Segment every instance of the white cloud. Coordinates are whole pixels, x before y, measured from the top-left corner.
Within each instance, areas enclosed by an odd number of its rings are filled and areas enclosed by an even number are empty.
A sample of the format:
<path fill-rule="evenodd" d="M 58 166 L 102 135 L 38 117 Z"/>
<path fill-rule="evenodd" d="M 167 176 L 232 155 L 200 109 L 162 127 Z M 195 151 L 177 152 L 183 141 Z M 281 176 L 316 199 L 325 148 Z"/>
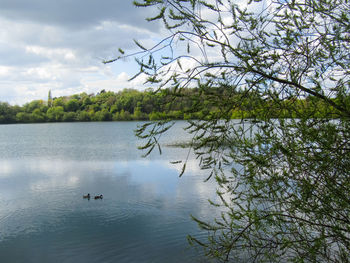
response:
<path fill-rule="evenodd" d="M 45 57 L 51 60 L 63 60 L 69 63 L 69 62 L 73 62 L 77 60 L 77 58 L 74 51 L 70 49 L 64 48 L 50 48 L 38 46 L 26 46 L 25 48 L 26 52 L 35 54 L 41 56 Z"/>
<path fill-rule="evenodd" d="M 117 90 L 123 88 L 141 88 L 144 79 L 140 78 L 131 83 L 126 80 L 139 69 L 133 60 L 122 61 L 111 65 L 103 65 L 102 61 L 116 56 L 118 48 L 122 48 L 129 53 L 135 47 L 133 39 L 144 41 L 148 44 L 154 43 L 149 38 L 156 39 L 159 25 L 155 23 L 151 24 L 144 21 L 151 10 L 147 9 L 137 9 L 132 6 L 131 1 L 116 1 L 108 0 L 101 2 L 89 0 L 84 1 L 78 0 L 73 2 L 65 1 L 61 2 L 46 0 L 39 0 L 27 6 L 22 0 L 14 1 L 0 0 L 0 101 L 6 101 L 12 104 L 21 104 L 36 99 L 46 99 L 48 90 L 52 90 L 54 96 L 68 95 L 83 92 L 96 93 L 102 89 L 109 90 Z"/>
<path fill-rule="evenodd" d="M 145 88 L 146 87 L 142 85 L 145 81 L 145 76 L 141 76 L 135 79 L 136 80 L 129 81 L 130 77 L 126 72 L 121 72 L 121 73 L 115 76 L 111 77 L 107 79 L 91 79 L 83 80 L 82 83 L 83 86 L 85 91 L 92 92 L 98 90 L 98 91 L 102 89 L 108 90 L 116 92 L 126 88 L 128 89 L 132 88 L 141 90 Z"/>
<path fill-rule="evenodd" d="M 6 66 L 0 66 L 0 78 L 1 76 L 5 76 L 9 75 L 9 74 L 11 70 L 11 68 Z"/>

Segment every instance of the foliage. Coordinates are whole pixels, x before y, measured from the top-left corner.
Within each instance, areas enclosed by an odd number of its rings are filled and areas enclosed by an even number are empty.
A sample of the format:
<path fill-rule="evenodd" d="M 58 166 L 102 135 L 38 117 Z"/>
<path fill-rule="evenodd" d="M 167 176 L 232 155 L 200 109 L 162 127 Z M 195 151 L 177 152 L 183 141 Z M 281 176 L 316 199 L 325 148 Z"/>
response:
<path fill-rule="evenodd" d="M 141 70 L 135 75 L 145 74 L 149 76 L 148 83 L 159 84 L 159 93 L 164 94 L 163 87 L 170 87 L 167 108 L 176 107 L 176 99 L 184 96 L 190 99 L 186 113 L 196 114 L 198 121 L 189 121 L 188 132 L 193 134 L 192 148 L 199 159 L 201 168 L 208 169 L 209 175 L 218 181 L 218 192 L 221 202 L 215 205 L 222 210 L 222 217 L 210 222 L 195 218 L 201 228 L 209 232 L 207 243 L 190 236 L 190 242 L 200 244 L 209 256 L 223 261 L 264 262 L 350 262 L 350 138 L 349 128 L 350 106 L 349 102 L 350 76 L 349 66 L 350 32 L 350 9 L 348 0 L 321 0 L 317 1 L 277 0 L 266 1 L 196 0 L 143 0 L 134 4 L 139 7 L 151 7 L 159 12 L 150 21 L 161 20 L 170 33 L 153 47 L 146 47 L 137 42 L 142 51 L 135 54 L 124 54 L 106 63 L 130 56 L 136 55 Z M 138 129 L 137 135 L 148 141 L 142 148 L 149 152 L 159 145 L 160 136 L 172 126 L 164 122 L 146 123 Z M 198 94 L 184 94 L 186 87 L 197 87 Z M 248 123 L 243 120 L 248 117 L 253 118 Z M 232 117 L 242 121 L 231 121 Z"/>
<path fill-rule="evenodd" d="M 12 106 L 7 103 L 0 103 L 0 123 L 22 123 L 45 122 L 93 121 L 130 120 L 169 119 L 181 119 L 184 100 L 188 105 L 189 101 L 185 98 L 180 98 L 176 100 L 178 105 L 175 110 L 170 110 L 166 103 L 169 98 L 168 94 L 156 94 L 153 90 L 149 89 L 143 92 L 131 89 L 125 89 L 117 93 L 104 90 L 97 94 L 89 94 L 84 93 L 55 98 L 51 99 L 51 92 L 49 92 L 49 98 L 47 102 L 40 100 L 35 100 L 25 104 L 22 107 L 18 106 Z M 196 93 L 194 89 L 188 93 Z"/>
<path fill-rule="evenodd" d="M 0 102 L 0 123 L 10 123 L 14 122 L 15 118 L 16 111 L 14 111 L 10 105 L 8 103 Z"/>
<path fill-rule="evenodd" d="M 113 121 L 148 120 L 174 120 L 206 118 L 218 110 L 215 103 L 211 102 L 212 98 L 216 96 L 223 96 L 222 91 L 218 89 L 211 88 L 211 93 L 207 94 L 202 91 L 207 87 L 202 87 L 199 89 L 185 88 L 173 98 L 174 92 L 170 89 L 166 89 L 161 93 L 157 93 L 149 89 L 142 92 L 135 90 L 124 90 L 117 93 L 106 91 L 95 95 L 93 94 L 88 95 L 84 93 L 52 99 L 47 102 L 40 100 L 35 100 L 25 104 L 21 107 L 17 106 L 12 106 L 6 103 L 1 103 L 0 108 L 0 123 L 21 123 L 54 122 L 91 121 Z M 250 118 L 254 118 L 254 112 L 261 110 L 258 106 L 253 110 L 248 102 L 244 102 L 238 107 L 229 110 L 228 115 L 232 119 L 236 119 L 241 117 Z M 317 105 L 317 110 L 309 113 L 316 117 L 323 118 L 335 113 L 334 109 L 318 100 L 311 102 Z M 309 100 L 297 100 L 299 114 L 315 108 L 310 105 Z M 285 118 L 296 116 L 288 112 L 283 112 L 276 108 L 274 112 L 271 112 L 271 116 L 281 116 Z M 271 101 L 261 106 L 277 107 Z M 198 108 L 199 103 L 204 107 Z"/>
<path fill-rule="evenodd" d="M 49 90 L 48 95 L 47 105 L 48 107 L 52 107 L 52 95 L 51 90 Z"/>

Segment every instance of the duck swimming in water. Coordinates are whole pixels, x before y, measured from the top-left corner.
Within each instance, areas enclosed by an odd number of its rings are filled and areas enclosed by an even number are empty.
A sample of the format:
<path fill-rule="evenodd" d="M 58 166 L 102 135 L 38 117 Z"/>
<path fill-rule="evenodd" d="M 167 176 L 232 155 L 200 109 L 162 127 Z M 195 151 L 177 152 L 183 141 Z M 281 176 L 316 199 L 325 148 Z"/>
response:
<path fill-rule="evenodd" d="M 83 198 L 86 199 L 90 199 L 90 193 L 86 194 L 88 195 L 83 195 Z"/>
<path fill-rule="evenodd" d="M 103 195 L 101 194 L 102 195 L 98 195 L 93 198 L 95 199 L 103 199 Z"/>

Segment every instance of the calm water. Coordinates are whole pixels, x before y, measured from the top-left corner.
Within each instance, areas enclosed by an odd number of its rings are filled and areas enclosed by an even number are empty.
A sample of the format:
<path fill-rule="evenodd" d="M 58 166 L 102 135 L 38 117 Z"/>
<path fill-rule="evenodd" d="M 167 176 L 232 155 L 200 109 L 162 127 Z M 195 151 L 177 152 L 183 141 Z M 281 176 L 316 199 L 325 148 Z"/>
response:
<path fill-rule="evenodd" d="M 109 123 L 70 123 L 48 124 L 0 125 L 0 262 L 206 262 L 201 252 L 189 247 L 186 238 L 189 233 L 201 238 L 206 238 L 206 233 L 200 232 L 196 225 L 190 218 L 190 214 L 204 218 L 211 218 L 216 212 L 207 202 L 208 198 L 215 198 L 216 187 L 214 182 L 203 182 L 205 175 L 199 170 L 194 159 L 189 160 L 187 172 L 182 178 L 177 178 L 181 167 L 168 163 L 188 155 L 186 149 L 164 147 L 162 156 L 156 153 L 145 159 L 141 157 L 141 152 L 136 149 L 140 142 L 134 137 L 133 132 L 138 122 L 111 122 Z M 186 136 L 182 129 L 185 123 L 179 122 L 169 134 L 163 137 L 163 143 L 183 140 Z M 103 200 L 83 199 L 82 195 L 87 193 L 105 195 Z"/>

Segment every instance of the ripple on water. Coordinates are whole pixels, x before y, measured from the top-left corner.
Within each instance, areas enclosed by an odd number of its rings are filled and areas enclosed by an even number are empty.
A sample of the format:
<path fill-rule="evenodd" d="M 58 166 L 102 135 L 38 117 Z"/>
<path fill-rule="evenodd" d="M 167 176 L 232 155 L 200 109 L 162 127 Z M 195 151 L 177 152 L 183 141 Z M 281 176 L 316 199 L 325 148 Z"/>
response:
<path fill-rule="evenodd" d="M 30 148 L 19 142 L 16 147 L 7 147 L 13 152 L 5 154 L 6 160 L 0 162 L 5 176 L 0 176 L 0 248 L 1 262 L 103 262 L 135 263 L 144 262 L 197 262 L 200 254 L 188 248 L 186 238 L 188 232 L 205 239 L 206 234 L 200 232 L 190 217 L 191 213 L 205 216 L 212 212 L 207 209 L 208 187 L 201 184 L 203 178 L 185 176 L 178 182 L 178 174 L 173 167 L 168 167 L 163 154 L 160 161 L 137 161 L 135 148 L 120 147 L 121 136 L 125 132 L 117 129 L 122 123 L 45 125 L 44 126 L 30 125 L 23 126 L 21 138 L 32 129 L 32 133 L 23 142 L 30 143 Z M 83 199 L 82 195 L 88 193 L 105 195 L 103 200 Z M 82 131 L 89 131 L 93 128 L 92 132 L 83 140 L 87 145 L 82 144 Z M 179 156 L 177 150 L 172 148 L 169 152 L 175 159 Z M 7 137 L 3 141 L 12 140 L 13 145 L 17 143 L 17 138 Z M 113 147 L 104 147 L 113 141 Z M 136 124 L 129 126 L 131 133 Z M 48 131 L 42 134 L 43 127 Z M 130 140 L 129 132 L 125 139 Z M 51 142 L 58 143 L 52 147 Z M 12 157 L 17 159 L 5 161 Z"/>

